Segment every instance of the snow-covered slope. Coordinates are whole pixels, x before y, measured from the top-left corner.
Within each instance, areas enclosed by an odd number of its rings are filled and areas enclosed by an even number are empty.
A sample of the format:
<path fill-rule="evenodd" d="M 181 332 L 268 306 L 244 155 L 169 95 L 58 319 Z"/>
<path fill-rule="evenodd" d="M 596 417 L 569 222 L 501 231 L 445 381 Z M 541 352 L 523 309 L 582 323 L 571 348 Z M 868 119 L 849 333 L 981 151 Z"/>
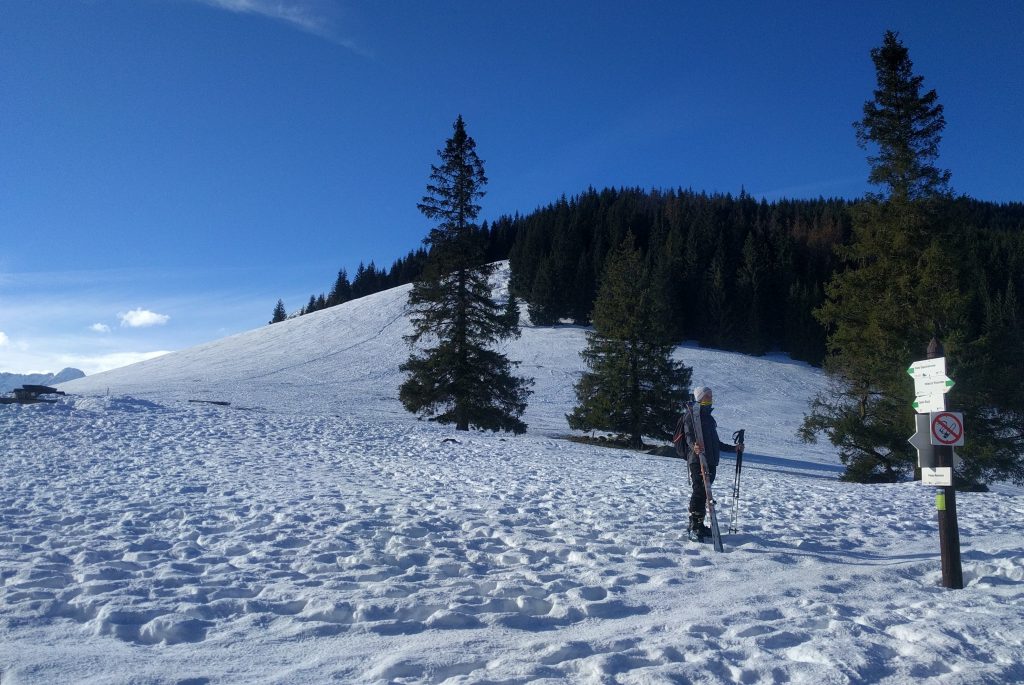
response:
<path fill-rule="evenodd" d="M 72 394 L 56 405 L 0 406 L 0 683 L 19 683 L 691 683 L 1004 683 L 1024 680 L 1024 548 L 1024 495 L 1012 487 L 959 497 L 965 590 L 942 589 L 932 490 L 913 483 L 869 487 L 839 483 L 834 455 L 824 445 L 809 451 L 791 436 L 810 395 L 825 386 L 818 371 L 782 358 L 753 358 L 684 346 L 678 352 L 695 370 L 694 381 L 715 387 L 721 433 L 749 429 L 738 534 L 726 536 L 724 555 L 685 540 L 687 484 L 682 463 L 673 459 L 562 441 L 584 338 L 579 328 L 529 328 L 507 350 L 537 382 L 525 436 L 461 433 L 406 415 L 396 398 L 407 324 L 401 313 L 406 289 L 398 290 L 62 386 Z M 717 489 L 724 519 L 730 519 L 733 462 L 725 458 Z M 190 403 L 189 399 L 232 401 L 231 407 Z"/>
<path fill-rule="evenodd" d="M 409 353 L 402 337 L 411 330 L 402 312 L 409 286 L 382 292 L 332 308 L 64 384 L 60 389 L 77 394 L 129 395 L 140 398 L 170 400 L 196 399 L 226 401 L 253 408 L 303 414 L 344 414 L 358 409 L 389 413 L 401 412 L 400 406 L 396 406 L 398 366 Z"/>
<path fill-rule="evenodd" d="M 403 338 L 412 331 L 403 311 L 410 286 L 401 286 L 332 308 L 61 385 L 61 390 L 80 395 L 129 395 L 136 398 L 164 401 L 212 400 L 269 412 L 345 416 L 354 414 L 401 421 L 416 421 L 398 403 L 398 388 L 403 379 L 398 367 L 411 353 Z M 781 355 L 758 358 L 689 346 L 680 346 L 676 355 L 694 370 L 693 383 L 714 386 L 719 406 L 715 411 L 724 433 L 745 426 L 749 440 L 770 455 L 799 453 L 812 460 L 837 463 L 831 448 L 809 449 L 794 439 L 810 396 L 826 387 L 821 371 Z M 579 353 L 586 345 L 584 327 L 532 327 L 524 310 L 522 338 L 509 342 L 504 350 L 511 359 L 521 362 L 519 373 L 536 380 L 525 418 L 532 433 L 550 435 L 569 434 L 565 416 L 575 403 L 574 385 L 583 368 Z M 506 295 L 507 265 L 496 274 L 496 292 L 500 300 Z"/>

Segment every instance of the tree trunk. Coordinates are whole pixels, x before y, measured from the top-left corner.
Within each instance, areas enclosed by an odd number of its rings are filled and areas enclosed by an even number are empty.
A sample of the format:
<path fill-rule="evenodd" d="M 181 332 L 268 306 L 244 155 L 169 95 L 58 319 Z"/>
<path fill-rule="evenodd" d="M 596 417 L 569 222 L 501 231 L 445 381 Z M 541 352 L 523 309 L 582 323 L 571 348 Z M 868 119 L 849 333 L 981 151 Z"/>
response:
<path fill-rule="evenodd" d="M 630 413 L 630 418 L 632 433 L 631 441 L 635 449 L 640 449 L 642 445 L 642 434 L 641 417 L 642 413 L 640 391 L 639 366 L 639 342 L 634 340 L 629 343 L 630 351 L 630 377 L 629 381 Z"/>
<path fill-rule="evenodd" d="M 466 268 L 461 268 L 458 273 L 458 305 L 455 335 L 458 348 L 458 369 L 455 383 L 456 387 L 455 407 L 456 419 L 456 430 L 469 431 L 468 407 L 466 407 L 465 386 L 467 382 L 468 369 L 467 356 L 467 301 Z"/>

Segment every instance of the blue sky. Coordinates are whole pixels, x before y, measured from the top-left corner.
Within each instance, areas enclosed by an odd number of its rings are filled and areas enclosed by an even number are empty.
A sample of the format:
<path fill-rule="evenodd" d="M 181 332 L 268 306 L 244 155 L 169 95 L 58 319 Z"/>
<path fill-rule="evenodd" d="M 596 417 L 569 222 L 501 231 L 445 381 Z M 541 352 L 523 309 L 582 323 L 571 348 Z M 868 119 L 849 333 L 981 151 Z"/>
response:
<path fill-rule="evenodd" d="M 565 194 L 609 186 L 677 187 L 778 197 L 858 196 L 866 192 L 867 153 L 857 148 L 852 127 L 875 84 L 869 53 L 888 28 L 899 31 L 927 88 L 936 88 L 948 120 L 939 163 L 952 171 L 954 190 L 985 200 L 1024 201 L 1024 176 L 1019 170 L 1024 144 L 1024 4 L 1017 2 L 644 2 L 349 2 L 345 0 L 2 0 L 0 15 L 0 372 L 56 371 L 71 364 L 89 373 L 264 325 L 278 297 L 293 312 L 313 293 L 328 290 L 338 269 L 373 259 L 383 267 L 417 246 L 431 226 L 416 210 L 430 171 L 458 113 L 463 115 L 490 177 L 481 218 L 531 211 Z"/>

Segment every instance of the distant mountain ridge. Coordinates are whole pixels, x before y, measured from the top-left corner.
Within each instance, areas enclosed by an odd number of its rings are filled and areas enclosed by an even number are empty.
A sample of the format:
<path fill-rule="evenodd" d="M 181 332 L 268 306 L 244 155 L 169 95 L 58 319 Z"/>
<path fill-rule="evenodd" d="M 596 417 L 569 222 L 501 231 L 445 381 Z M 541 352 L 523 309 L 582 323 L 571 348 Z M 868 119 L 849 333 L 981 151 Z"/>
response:
<path fill-rule="evenodd" d="M 78 369 L 68 367 L 63 369 L 59 373 L 27 374 L 0 373 L 0 392 L 6 392 L 27 384 L 42 385 L 53 385 L 85 377 L 85 373 Z"/>

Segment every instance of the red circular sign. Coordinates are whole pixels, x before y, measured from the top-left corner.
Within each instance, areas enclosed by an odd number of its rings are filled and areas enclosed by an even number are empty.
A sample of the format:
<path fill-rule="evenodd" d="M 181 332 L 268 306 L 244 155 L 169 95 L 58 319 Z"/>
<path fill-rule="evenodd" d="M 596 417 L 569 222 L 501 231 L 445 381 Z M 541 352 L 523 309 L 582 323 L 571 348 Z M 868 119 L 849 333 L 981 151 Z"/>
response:
<path fill-rule="evenodd" d="M 946 412 L 936 414 L 931 425 L 931 431 L 934 438 L 942 445 L 953 445 L 959 443 L 963 435 L 963 427 L 961 419 L 955 414 Z"/>

